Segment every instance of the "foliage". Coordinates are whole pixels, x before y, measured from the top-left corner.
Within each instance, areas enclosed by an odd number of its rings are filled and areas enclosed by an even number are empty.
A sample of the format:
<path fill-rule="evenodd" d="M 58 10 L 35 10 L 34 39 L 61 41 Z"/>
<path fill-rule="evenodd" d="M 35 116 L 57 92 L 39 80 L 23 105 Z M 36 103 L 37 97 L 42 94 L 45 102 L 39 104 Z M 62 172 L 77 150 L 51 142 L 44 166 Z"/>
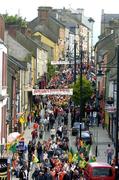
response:
<path fill-rule="evenodd" d="M 17 16 L 19 15 L 12 16 L 14 15 L 3 14 L 3 17 L 6 25 L 18 25 L 20 27 L 26 27 L 27 25 L 26 18 L 22 19 L 24 18 Z"/>
<path fill-rule="evenodd" d="M 87 77 L 83 76 L 82 79 L 82 104 L 84 108 L 84 105 L 85 107 L 86 101 L 87 103 L 90 98 L 93 92 L 93 89 L 90 81 L 85 78 Z M 80 96 L 81 98 L 80 89 L 80 78 L 78 78 L 75 84 L 72 84 L 71 86 L 73 89 L 73 93 L 72 100 L 74 101 L 75 105 L 79 105 L 80 103 Z"/>
<path fill-rule="evenodd" d="M 50 59 L 49 61 L 48 59 L 47 67 L 47 71 L 48 75 L 47 73 L 48 83 L 50 81 L 51 77 L 55 75 L 56 71 L 56 70 L 55 66 L 51 65 Z"/>

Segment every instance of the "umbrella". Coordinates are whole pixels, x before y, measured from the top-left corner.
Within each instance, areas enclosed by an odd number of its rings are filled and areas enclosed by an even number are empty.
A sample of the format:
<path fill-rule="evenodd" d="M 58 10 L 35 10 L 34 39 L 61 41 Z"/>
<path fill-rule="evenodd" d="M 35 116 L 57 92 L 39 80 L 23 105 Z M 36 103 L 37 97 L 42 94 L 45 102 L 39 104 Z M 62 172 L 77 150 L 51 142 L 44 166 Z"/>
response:
<path fill-rule="evenodd" d="M 21 134 L 18 132 L 13 132 L 9 134 L 7 138 L 7 142 L 10 143 L 11 143 L 17 139 Z"/>

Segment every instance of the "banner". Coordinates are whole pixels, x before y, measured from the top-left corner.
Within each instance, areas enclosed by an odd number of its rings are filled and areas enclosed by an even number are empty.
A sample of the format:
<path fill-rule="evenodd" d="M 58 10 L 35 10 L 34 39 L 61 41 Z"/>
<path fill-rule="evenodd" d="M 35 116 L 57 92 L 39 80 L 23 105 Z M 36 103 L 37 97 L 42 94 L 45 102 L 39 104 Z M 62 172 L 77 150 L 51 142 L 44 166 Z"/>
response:
<path fill-rule="evenodd" d="M 74 61 L 51 61 L 51 65 L 63 65 L 74 64 Z M 75 62 L 77 63 L 75 64 L 80 64 L 79 60 Z"/>
<path fill-rule="evenodd" d="M 64 65 L 70 64 L 74 64 L 74 62 L 72 63 L 68 61 L 51 61 L 51 65 L 61 65 L 66 64 Z"/>
<path fill-rule="evenodd" d="M 0 179 L 3 180 L 7 180 L 7 158 L 0 158 Z"/>
<path fill-rule="evenodd" d="M 32 95 L 73 95 L 73 89 L 33 89 L 32 91 Z"/>

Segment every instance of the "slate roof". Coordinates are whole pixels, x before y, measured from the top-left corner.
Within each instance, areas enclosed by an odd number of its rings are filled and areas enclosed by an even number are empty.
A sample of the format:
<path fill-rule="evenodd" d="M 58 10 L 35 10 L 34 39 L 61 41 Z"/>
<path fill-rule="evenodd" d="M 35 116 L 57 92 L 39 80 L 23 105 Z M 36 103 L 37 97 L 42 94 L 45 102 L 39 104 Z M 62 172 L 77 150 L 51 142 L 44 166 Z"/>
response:
<path fill-rule="evenodd" d="M 47 27 L 47 26 L 43 24 L 44 25 L 38 25 L 34 28 L 33 32 L 36 33 L 34 32 L 39 32 L 43 34 L 45 36 L 52 40 L 54 42 L 58 42 L 58 38 L 57 37 L 53 32 L 52 30 Z"/>
<path fill-rule="evenodd" d="M 51 15 L 51 16 L 48 17 L 48 22 L 43 24 L 44 23 L 40 23 L 39 17 L 36 18 L 30 22 L 29 21 L 28 27 L 30 27 L 32 29 L 33 33 L 38 32 L 42 33 L 42 34 L 50 39 L 54 42 L 57 43 L 58 41 L 59 35 L 59 31 L 57 30 L 56 29 L 56 28 L 53 27 L 54 26 L 57 27 L 58 30 L 60 28 L 65 28 L 65 25 L 60 21 L 55 18 Z M 53 24 L 53 26 L 51 25 Z"/>
<path fill-rule="evenodd" d="M 17 37 L 16 38 L 19 43 L 31 52 L 32 52 L 35 58 L 36 54 L 36 48 L 39 48 L 47 51 L 43 44 L 44 43 L 39 42 L 41 41 L 38 42 L 32 38 L 31 38 L 27 36 L 26 36 L 18 31 L 17 32 Z"/>
<path fill-rule="evenodd" d="M 101 23 L 110 23 L 108 22 L 115 19 L 119 19 L 119 14 L 103 14 L 102 16 Z"/>
<path fill-rule="evenodd" d="M 23 70 L 26 70 L 27 68 L 27 62 L 20 61 L 12 56 L 8 56 L 9 61 L 10 61 L 17 66 L 19 66 L 17 67 Z"/>

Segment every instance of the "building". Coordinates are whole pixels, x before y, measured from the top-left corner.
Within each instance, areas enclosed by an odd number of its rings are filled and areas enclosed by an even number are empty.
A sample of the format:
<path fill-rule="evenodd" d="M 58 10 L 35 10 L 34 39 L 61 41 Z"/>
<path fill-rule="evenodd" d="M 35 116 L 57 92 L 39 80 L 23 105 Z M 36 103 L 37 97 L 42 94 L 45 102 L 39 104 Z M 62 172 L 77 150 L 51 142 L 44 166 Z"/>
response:
<path fill-rule="evenodd" d="M 4 21 L 1 15 L 0 17 L 0 145 L 4 145 L 6 143 L 7 139 L 7 120 L 6 122 L 7 114 L 7 47 L 5 46 L 4 39 L 4 32 L 5 28 Z M 2 150 L 1 153 L 2 155 Z"/>

